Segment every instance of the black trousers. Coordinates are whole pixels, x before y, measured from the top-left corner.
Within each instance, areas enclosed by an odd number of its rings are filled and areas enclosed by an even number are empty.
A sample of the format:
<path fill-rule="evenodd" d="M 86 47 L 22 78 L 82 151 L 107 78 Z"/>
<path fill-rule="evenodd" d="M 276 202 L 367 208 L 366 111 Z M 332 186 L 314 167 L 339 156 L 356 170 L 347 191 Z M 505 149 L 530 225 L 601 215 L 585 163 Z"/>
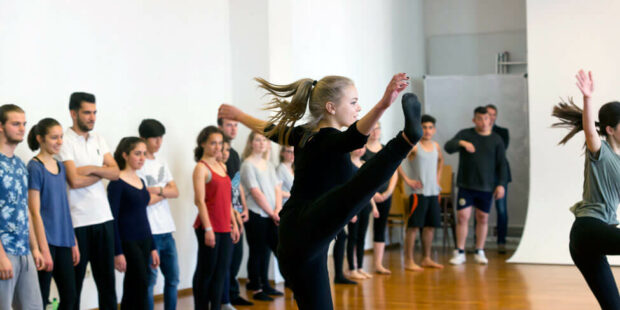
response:
<path fill-rule="evenodd" d="M 248 276 L 249 280 L 248 287 L 252 289 L 268 289 L 270 286 L 268 275 L 271 253 L 276 253 L 278 241 L 277 228 L 271 218 L 262 218 L 259 214 L 249 211 L 249 221 L 245 224 L 246 228 L 246 232 L 249 248 L 249 254 L 247 266 L 248 270 Z"/>
<path fill-rule="evenodd" d="M 239 271 L 242 262 L 243 254 L 243 234 L 241 234 L 237 243 L 233 245 L 231 264 L 230 268 L 229 281 L 229 295 L 230 301 L 240 296 L 240 292 L 239 283 L 237 280 L 237 275 Z"/>
<path fill-rule="evenodd" d="M 391 206 L 391 197 L 380 203 L 377 203 L 377 208 L 379 212 L 379 218 L 374 218 L 373 223 L 374 239 L 373 237 L 374 242 L 385 242 L 387 222 Z"/>
<path fill-rule="evenodd" d="M 349 223 L 348 226 L 347 255 L 348 264 L 350 270 L 356 270 L 355 258 L 357 258 L 357 269 L 363 268 L 363 262 L 365 246 L 365 240 L 369 222 L 369 218 L 372 207 L 370 205 L 362 209 L 362 211 L 357 215 L 358 219 L 355 223 Z"/>
<path fill-rule="evenodd" d="M 210 247 L 206 246 L 204 237 L 205 229 L 195 229 L 198 245 L 197 263 L 193 278 L 193 286 L 194 308 L 200 310 L 214 309 L 219 310 L 221 306 L 221 300 L 224 287 L 224 281 L 228 274 L 230 266 L 233 242 L 229 233 L 215 233 L 215 247 Z"/>
<path fill-rule="evenodd" d="M 148 289 L 150 273 L 149 267 L 151 248 L 151 239 L 146 240 L 124 241 L 121 242 L 123 251 L 126 261 L 126 270 L 123 285 L 123 293 L 121 301 L 121 309 L 141 309 L 145 310 L 148 309 Z"/>
<path fill-rule="evenodd" d="M 383 183 L 387 182 L 411 149 L 410 145 L 399 133 L 396 138 L 392 139 L 381 151 L 360 168 L 358 172 L 345 184 L 338 186 L 311 202 L 295 205 L 287 203 L 287 207 L 280 212 L 280 216 L 278 256 L 282 273 L 294 292 L 295 298 L 300 309 L 333 309 L 327 269 L 327 253 L 329 244 L 350 220 L 354 216 L 361 211 Z"/>
<path fill-rule="evenodd" d="M 113 220 L 103 223 L 75 228 L 75 235 L 77 240 L 80 253 L 80 262 L 75 268 L 75 282 L 77 294 L 77 298 L 74 309 L 78 310 L 80 306 L 80 296 L 87 265 L 90 261 L 93 276 L 96 286 L 97 286 L 99 309 L 104 310 L 117 310 L 117 300 L 115 288 L 114 257 L 114 241 Z"/>
<path fill-rule="evenodd" d="M 77 294 L 75 282 L 75 275 L 71 247 L 57 247 L 49 244 L 49 248 L 52 260 L 54 264 L 53 271 L 49 272 L 45 271 L 39 271 L 38 274 L 39 283 L 44 307 L 49 303 L 50 284 L 53 277 L 57 287 L 60 301 L 58 309 L 63 310 L 70 310 L 74 308 L 77 298 Z"/>
<path fill-rule="evenodd" d="M 333 249 L 333 256 L 334 264 L 335 278 L 344 278 L 343 269 L 344 260 L 347 238 L 347 234 L 343 228 L 336 237 Z"/>
<path fill-rule="evenodd" d="M 588 285 L 598 301 L 602 309 L 620 309 L 620 296 L 609 264 L 605 255 L 620 255 L 620 229 L 595 218 L 585 217 L 579 217 L 574 221 L 570 234 L 570 242 L 569 246 L 572 259 L 584 277 Z"/>

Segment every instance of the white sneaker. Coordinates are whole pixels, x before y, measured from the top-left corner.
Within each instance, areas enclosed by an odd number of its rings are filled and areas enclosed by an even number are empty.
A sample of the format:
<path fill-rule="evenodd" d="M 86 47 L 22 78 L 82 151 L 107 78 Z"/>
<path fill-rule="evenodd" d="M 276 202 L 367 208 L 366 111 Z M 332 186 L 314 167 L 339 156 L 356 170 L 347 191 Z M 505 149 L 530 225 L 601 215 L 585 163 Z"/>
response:
<path fill-rule="evenodd" d="M 460 265 L 466 262 L 466 258 L 465 253 L 459 253 L 459 251 L 455 249 L 453 252 L 453 257 L 451 258 L 449 262 L 453 265 Z"/>
<path fill-rule="evenodd" d="M 474 256 L 476 263 L 486 265 L 488 264 L 488 259 L 486 258 L 484 250 L 478 250 Z"/>
<path fill-rule="evenodd" d="M 221 310 L 236 310 L 236 308 L 229 303 L 225 304 L 222 304 L 221 306 Z"/>

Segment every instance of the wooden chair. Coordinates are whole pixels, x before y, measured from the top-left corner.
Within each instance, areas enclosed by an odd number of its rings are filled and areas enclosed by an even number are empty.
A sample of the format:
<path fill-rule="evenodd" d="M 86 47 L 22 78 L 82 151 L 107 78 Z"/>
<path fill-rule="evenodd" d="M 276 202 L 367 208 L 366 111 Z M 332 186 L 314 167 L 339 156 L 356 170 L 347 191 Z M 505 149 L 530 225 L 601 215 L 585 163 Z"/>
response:
<path fill-rule="evenodd" d="M 388 241 L 392 244 L 392 230 L 397 229 L 399 230 L 399 238 L 398 243 L 403 245 L 404 241 L 405 228 L 408 214 L 407 212 L 408 198 L 406 193 L 405 188 L 404 182 L 399 175 L 396 187 L 392 195 L 392 203 L 390 209 L 390 213 L 388 216 Z"/>
<path fill-rule="evenodd" d="M 442 244 L 445 252 L 448 242 L 448 228 L 451 228 L 452 234 L 453 245 L 456 246 L 456 217 L 455 213 L 456 211 L 456 202 L 454 173 L 451 165 L 444 165 L 442 171 L 440 182 L 441 191 L 440 196 L 441 215 L 443 235 L 443 239 Z"/>

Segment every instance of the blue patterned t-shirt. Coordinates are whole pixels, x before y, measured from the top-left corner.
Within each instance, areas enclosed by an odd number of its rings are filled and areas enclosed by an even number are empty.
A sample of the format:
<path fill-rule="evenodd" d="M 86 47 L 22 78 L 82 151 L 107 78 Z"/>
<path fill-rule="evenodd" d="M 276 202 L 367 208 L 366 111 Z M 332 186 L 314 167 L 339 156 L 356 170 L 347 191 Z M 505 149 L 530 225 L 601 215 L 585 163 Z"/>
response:
<path fill-rule="evenodd" d="M 232 204 L 234 209 L 240 213 L 243 212 L 243 208 L 240 197 L 240 173 L 241 172 L 237 171 L 231 181 L 232 189 Z"/>
<path fill-rule="evenodd" d="M 28 174 L 25 164 L 16 156 L 8 157 L 0 153 L 0 241 L 6 253 L 16 256 L 21 256 L 29 254 L 29 231 L 28 216 L 27 193 L 28 189 L 27 182 Z"/>

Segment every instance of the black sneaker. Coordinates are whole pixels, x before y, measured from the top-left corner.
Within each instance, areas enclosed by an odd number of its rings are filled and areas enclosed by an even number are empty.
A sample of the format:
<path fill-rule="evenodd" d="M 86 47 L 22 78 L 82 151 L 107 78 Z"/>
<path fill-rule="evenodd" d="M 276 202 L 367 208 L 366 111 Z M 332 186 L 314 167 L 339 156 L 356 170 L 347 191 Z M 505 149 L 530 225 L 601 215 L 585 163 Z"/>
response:
<path fill-rule="evenodd" d="M 264 291 L 267 295 L 274 296 L 282 296 L 284 295 L 283 292 L 281 292 L 272 287 L 266 287 L 268 288 L 263 288 L 263 293 Z"/>
<path fill-rule="evenodd" d="M 261 301 L 273 301 L 274 299 L 265 293 L 266 292 L 261 291 L 253 295 L 253 299 Z"/>
<path fill-rule="evenodd" d="M 251 306 L 255 304 L 245 299 L 240 296 L 236 296 L 238 297 L 232 299 L 231 302 L 232 305 L 241 306 Z"/>

